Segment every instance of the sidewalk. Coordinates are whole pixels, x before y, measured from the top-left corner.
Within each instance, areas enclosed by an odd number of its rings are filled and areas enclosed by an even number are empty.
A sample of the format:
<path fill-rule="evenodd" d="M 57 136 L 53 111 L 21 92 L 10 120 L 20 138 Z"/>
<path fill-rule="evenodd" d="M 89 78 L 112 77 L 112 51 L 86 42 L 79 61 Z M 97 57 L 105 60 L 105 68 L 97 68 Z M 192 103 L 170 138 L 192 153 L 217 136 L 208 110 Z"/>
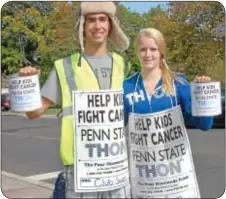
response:
<path fill-rule="evenodd" d="M 24 177 L 19 176 L 5 172 L 1 171 L 1 190 L 5 197 L 8 198 L 50 198 L 54 187 L 54 185 L 42 182 L 40 182 L 29 180 Z"/>

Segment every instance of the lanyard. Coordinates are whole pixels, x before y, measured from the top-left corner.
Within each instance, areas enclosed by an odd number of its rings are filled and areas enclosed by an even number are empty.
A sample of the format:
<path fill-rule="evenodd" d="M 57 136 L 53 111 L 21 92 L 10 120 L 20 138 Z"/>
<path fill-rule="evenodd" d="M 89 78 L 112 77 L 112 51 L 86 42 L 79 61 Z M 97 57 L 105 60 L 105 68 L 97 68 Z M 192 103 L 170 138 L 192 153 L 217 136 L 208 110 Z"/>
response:
<path fill-rule="evenodd" d="M 133 97 L 132 101 L 133 99 L 132 108 L 132 113 L 134 113 L 134 108 L 135 100 L 134 102 L 135 97 L 135 93 L 137 89 L 139 81 L 141 74 L 140 72 L 136 81 L 135 88 L 133 93 Z M 175 84 L 175 80 L 173 80 L 173 86 L 175 95 L 175 99 L 176 105 L 174 106 L 177 106 L 177 96 Z M 171 106 L 174 107 L 173 104 L 172 98 L 170 94 L 169 97 L 171 102 Z M 150 111 L 151 109 L 151 99 L 150 101 L 148 100 Z M 155 89 L 155 92 L 161 88 L 163 87 L 161 86 L 159 86 L 159 87 Z M 147 97 L 147 94 L 146 95 Z"/>

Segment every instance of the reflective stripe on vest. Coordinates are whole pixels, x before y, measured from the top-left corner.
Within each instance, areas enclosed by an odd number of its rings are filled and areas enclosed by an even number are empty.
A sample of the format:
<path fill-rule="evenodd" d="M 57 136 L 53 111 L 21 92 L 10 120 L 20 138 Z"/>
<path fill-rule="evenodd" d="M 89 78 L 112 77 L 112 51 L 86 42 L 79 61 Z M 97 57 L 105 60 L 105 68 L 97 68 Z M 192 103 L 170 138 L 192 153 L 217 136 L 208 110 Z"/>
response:
<path fill-rule="evenodd" d="M 63 108 L 62 113 L 64 118 L 65 117 L 71 115 L 72 115 L 72 106 L 68 106 L 68 107 Z"/>
<path fill-rule="evenodd" d="M 65 57 L 67 58 L 63 59 L 63 65 L 67 82 L 69 86 L 71 91 L 76 90 L 76 84 L 74 78 L 70 78 L 72 74 L 74 74 L 73 70 L 72 69 L 72 64 L 71 57 Z"/>
<path fill-rule="evenodd" d="M 77 89 L 75 80 L 73 79 L 75 78 L 71 78 L 71 75 L 75 73 L 73 72 L 72 68 L 72 64 L 71 57 L 65 57 L 67 58 L 63 59 L 63 65 L 65 73 L 66 79 L 71 91 L 75 90 Z M 65 117 L 71 115 L 72 115 L 72 106 L 68 106 L 68 107 L 63 108 L 62 113 L 64 118 Z"/>

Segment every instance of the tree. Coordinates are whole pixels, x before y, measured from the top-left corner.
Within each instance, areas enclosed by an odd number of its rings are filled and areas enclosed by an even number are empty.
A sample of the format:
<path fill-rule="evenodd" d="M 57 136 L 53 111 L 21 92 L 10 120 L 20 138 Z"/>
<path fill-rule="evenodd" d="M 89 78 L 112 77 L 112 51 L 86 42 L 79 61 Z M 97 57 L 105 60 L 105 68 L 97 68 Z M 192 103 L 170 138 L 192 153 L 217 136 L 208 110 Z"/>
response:
<path fill-rule="evenodd" d="M 9 2 L 3 6 L 2 19 L 2 68 L 4 73 L 8 74 L 16 72 L 22 64 L 31 64 L 35 61 L 35 57 L 40 51 L 52 41 L 52 36 L 51 29 L 52 28 L 48 29 L 48 20 L 46 12 L 52 9 L 51 3 L 46 4 L 41 7 L 41 2 Z M 11 57 L 14 61 L 12 62 Z"/>
<path fill-rule="evenodd" d="M 212 76 L 217 79 L 221 79 L 224 84 L 225 34 L 224 30 L 225 16 L 224 8 L 219 2 L 171 2 L 166 7 L 160 6 L 151 9 L 146 13 L 140 14 L 129 9 L 117 2 L 117 16 L 120 22 L 122 28 L 130 39 L 130 46 L 126 53 L 121 53 L 125 58 L 131 62 L 133 71 L 140 70 L 140 65 L 136 53 L 134 44 L 137 33 L 141 27 L 153 27 L 159 29 L 165 36 L 168 48 L 167 58 L 171 69 L 175 71 L 185 72 L 190 80 L 197 74 L 206 74 Z M 79 50 L 79 42 L 76 36 L 77 32 L 73 29 L 78 19 L 79 15 L 78 10 L 79 2 L 7 2 L 2 9 L 2 21 L 1 25 L 2 29 L 2 74 L 10 74 L 16 72 L 22 64 L 34 64 L 40 67 L 42 71 L 41 80 L 41 84 L 46 78 L 53 66 L 55 60 L 68 55 Z M 112 45 L 109 45 L 109 49 L 113 50 Z"/>
<path fill-rule="evenodd" d="M 171 57 L 174 61 L 183 63 L 184 68 L 183 71 L 188 75 L 190 79 L 196 74 L 202 74 L 211 75 L 210 70 L 208 69 L 217 67 L 218 69 L 224 67 L 220 60 L 224 60 L 224 36 L 225 35 L 221 34 L 221 40 L 216 40 L 216 35 L 213 34 L 214 30 L 220 28 L 224 23 L 224 7 L 220 3 L 216 2 L 170 2 L 169 13 L 170 19 L 178 25 L 178 29 L 177 34 L 174 41 L 176 45 L 173 45 L 177 48 L 171 48 Z M 179 55 L 180 59 L 177 59 Z M 177 52 L 175 57 L 175 52 Z"/>
<path fill-rule="evenodd" d="M 66 2 L 55 2 L 55 9 L 51 16 L 52 26 L 55 31 L 55 41 L 53 45 L 54 45 L 55 53 L 55 58 L 57 57 L 61 57 L 66 56 L 79 49 L 79 43 L 78 39 L 77 34 L 74 29 L 79 16 L 78 15 L 78 2 L 74 2 L 70 4 Z"/>

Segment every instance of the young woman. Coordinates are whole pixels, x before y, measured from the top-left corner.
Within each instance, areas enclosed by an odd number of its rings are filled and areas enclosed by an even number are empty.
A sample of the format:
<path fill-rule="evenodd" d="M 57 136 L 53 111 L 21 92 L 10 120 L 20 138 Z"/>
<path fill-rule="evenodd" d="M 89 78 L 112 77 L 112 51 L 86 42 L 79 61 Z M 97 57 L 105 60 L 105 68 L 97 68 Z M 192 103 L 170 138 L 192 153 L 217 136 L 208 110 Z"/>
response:
<path fill-rule="evenodd" d="M 166 62 L 166 45 L 164 37 L 160 31 L 152 28 L 141 29 L 136 40 L 136 50 L 141 66 L 141 72 L 136 73 L 124 81 L 124 102 L 125 124 L 128 128 L 128 132 L 130 163 L 130 169 L 132 192 L 132 198 L 167 198 L 165 197 L 177 198 L 200 197 L 189 143 L 184 122 L 187 124 L 205 131 L 211 128 L 213 121 L 213 117 L 193 117 L 191 114 L 191 96 L 189 83 L 183 74 L 178 74 L 171 71 Z M 206 76 L 196 76 L 193 81 L 200 82 L 206 82 L 212 79 Z"/>

